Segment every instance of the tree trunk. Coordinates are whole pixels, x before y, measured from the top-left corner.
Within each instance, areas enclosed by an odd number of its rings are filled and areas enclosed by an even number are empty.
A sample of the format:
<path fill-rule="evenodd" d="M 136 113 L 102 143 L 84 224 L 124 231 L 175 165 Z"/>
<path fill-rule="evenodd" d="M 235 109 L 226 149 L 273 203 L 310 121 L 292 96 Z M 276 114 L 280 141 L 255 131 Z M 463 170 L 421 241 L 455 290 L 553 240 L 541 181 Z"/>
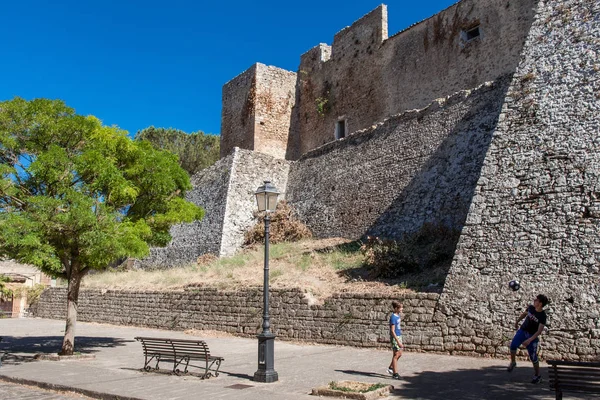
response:
<path fill-rule="evenodd" d="M 83 275 L 77 268 L 72 268 L 70 276 L 68 280 L 67 309 L 66 325 L 62 348 L 60 355 L 73 355 L 75 340 L 75 329 L 77 320 L 78 304 L 78 300 L 80 285 Z"/>

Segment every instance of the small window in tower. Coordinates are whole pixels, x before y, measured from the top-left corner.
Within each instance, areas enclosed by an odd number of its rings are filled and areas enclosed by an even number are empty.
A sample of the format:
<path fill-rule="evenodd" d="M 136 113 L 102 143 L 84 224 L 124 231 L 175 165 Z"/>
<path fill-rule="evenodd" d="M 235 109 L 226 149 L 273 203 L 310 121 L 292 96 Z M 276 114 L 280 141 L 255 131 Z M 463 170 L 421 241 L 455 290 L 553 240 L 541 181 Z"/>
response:
<path fill-rule="evenodd" d="M 459 38 L 459 44 L 461 48 L 463 48 L 468 45 L 479 42 L 483 37 L 483 33 L 479 23 L 475 23 L 461 30 Z"/>
<path fill-rule="evenodd" d="M 346 135 L 346 121 L 345 119 L 341 119 L 336 122 L 335 131 L 335 139 L 341 139 L 345 137 Z"/>
<path fill-rule="evenodd" d="M 480 31 L 479 26 L 476 26 L 466 31 L 466 40 L 469 41 L 470 41 L 480 36 Z"/>

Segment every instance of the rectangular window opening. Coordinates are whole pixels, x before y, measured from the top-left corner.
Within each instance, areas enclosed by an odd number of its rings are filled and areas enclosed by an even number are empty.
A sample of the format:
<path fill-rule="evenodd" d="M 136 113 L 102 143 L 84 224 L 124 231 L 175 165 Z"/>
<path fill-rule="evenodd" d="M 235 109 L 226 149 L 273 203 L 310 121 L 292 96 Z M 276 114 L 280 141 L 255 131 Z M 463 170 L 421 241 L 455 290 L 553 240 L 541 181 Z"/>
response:
<path fill-rule="evenodd" d="M 336 140 L 344 138 L 346 135 L 346 120 L 342 119 L 337 121 L 335 129 L 335 136 Z"/>
<path fill-rule="evenodd" d="M 466 41 L 470 41 L 480 36 L 480 31 L 479 26 L 477 26 L 470 29 L 465 32 L 466 36 Z"/>

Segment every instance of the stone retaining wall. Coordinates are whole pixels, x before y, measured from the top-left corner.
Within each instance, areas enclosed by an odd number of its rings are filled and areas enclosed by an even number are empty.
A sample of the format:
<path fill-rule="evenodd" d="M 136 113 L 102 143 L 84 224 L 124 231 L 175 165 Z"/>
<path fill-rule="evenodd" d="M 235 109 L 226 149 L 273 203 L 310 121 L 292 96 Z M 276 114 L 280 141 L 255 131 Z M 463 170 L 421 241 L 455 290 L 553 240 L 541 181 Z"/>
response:
<path fill-rule="evenodd" d="M 387 321 L 390 315 L 391 301 L 396 298 L 404 304 L 403 335 L 407 350 L 445 353 L 458 355 L 507 357 L 507 346 L 514 332 L 491 326 L 495 333 L 480 331 L 456 317 L 445 317 L 438 309 L 439 293 L 402 293 L 393 298 L 376 294 L 341 293 L 326 299 L 323 304 L 313 304 L 301 290 L 276 290 L 271 291 L 270 312 L 272 328 L 280 340 L 290 340 L 350 346 L 387 348 L 389 341 Z M 198 287 L 191 287 L 181 291 L 82 290 L 80 294 L 78 321 L 178 330 L 192 329 L 221 331 L 251 338 L 261 331 L 262 317 L 262 290 L 257 288 L 234 292 Z M 41 296 L 36 313 L 38 317 L 61 319 L 66 318 L 66 290 L 62 288 L 49 288 Z M 548 332 L 543 336 L 541 357 L 554 357 L 561 344 L 561 332 Z"/>
<path fill-rule="evenodd" d="M 245 336 L 254 336 L 262 330 L 262 289 L 256 288 L 233 292 L 199 287 L 192 287 L 181 291 L 168 291 L 82 290 L 80 294 L 78 320 L 82 321 L 128 325 L 177 330 L 194 329 L 215 330 Z M 371 347 L 388 346 L 388 330 L 386 321 L 389 316 L 391 299 L 376 295 L 340 294 L 327 299 L 322 305 L 312 304 L 301 290 L 275 290 L 271 291 L 270 308 L 271 325 L 274 332 L 282 339 Z M 405 322 L 406 338 L 411 349 L 443 350 L 434 346 L 440 335 L 440 329 L 431 324 L 438 294 L 406 294 L 399 299 L 406 305 L 405 310 L 408 316 Z M 42 294 L 36 316 L 63 320 L 66 316 L 66 290 L 62 288 L 50 288 Z"/>

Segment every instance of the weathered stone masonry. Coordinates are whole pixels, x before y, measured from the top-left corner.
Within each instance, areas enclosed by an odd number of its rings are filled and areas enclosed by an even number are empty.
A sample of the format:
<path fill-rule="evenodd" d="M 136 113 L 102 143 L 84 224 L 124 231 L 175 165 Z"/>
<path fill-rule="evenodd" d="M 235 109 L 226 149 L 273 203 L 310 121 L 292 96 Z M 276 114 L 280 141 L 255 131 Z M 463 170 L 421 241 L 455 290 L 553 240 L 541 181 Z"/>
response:
<path fill-rule="evenodd" d="M 80 296 L 78 320 L 178 330 L 191 329 L 211 329 L 241 335 L 254 336 L 262 330 L 262 290 L 254 288 L 233 292 L 197 287 L 191 287 L 182 291 L 160 292 L 97 290 L 83 290 Z M 322 305 L 309 305 L 309 301 L 300 290 L 284 290 L 272 289 L 271 294 L 271 327 L 280 339 L 306 340 L 311 342 L 375 347 L 388 345 L 389 332 L 386 321 L 389 317 L 390 298 L 374 295 L 340 294 L 327 299 Z M 441 337 L 441 330 L 431 324 L 438 293 L 411 293 L 402 298 L 408 315 L 405 323 L 408 346 L 415 349 L 436 349 L 435 344 Z M 36 315 L 50 318 L 61 319 L 65 317 L 66 291 L 57 287 L 44 291 Z"/>
<path fill-rule="evenodd" d="M 236 292 L 220 291 L 213 289 L 190 287 L 183 291 L 162 292 L 146 291 L 83 290 L 80 295 L 78 320 L 176 330 L 195 329 L 216 330 L 242 336 L 253 337 L 262 330 L 262 290 L 252 288 Z M 390 297 L 373 294 L 344 293 L 331 296 L 321 305 L 311 305 L 300 290 L 276 290 L 271 291 L 271 327 L 280 340 L 296 340 L 316 343 L 345 345 L 363 347 L 389 348 L 389 331 L 387 322 L 390 314 Z M 467 327 L 457 318 L 446 318 L 437 309 L 439 293 L 406 293 L 397 295 L 404 305 L 403 339 L 409 351 L 427 351 L 463 355 L 486 356 L 503 356 L 507 354 L 508 341 L 512 331 L 497 329 L 490 338 L 488 331 L 478 331 L 472 327 Z M 66 289 L 52 288 L 43 293 L 36 316 L 59 319 L 65 319 Z M 555 357 L 562 341 L 550 335 L 544 342 L 541 357 Z M 446 343 L 454 343 L 449 348 Z"/>
<path fill-rule="evenodd" d="M 266 177 L 270 178 L 279 189 L 285 192 L 287 185 L 287 179 L 290 162 L 263 154 L 235 148 L 229 156 L 221 159 L 213 166 L 196 174 L 192 179 L 193 190 L 186 194 L 186 199 L 205 208 L 206 214 L 202 221 L 174 226 L 171 230 L 174 240 L 165 248 L 152 248 L 150 256 L 135 263 L 140 267 L 163 267 L 194 263 L 201 254 L 212 253 L 222 256 L 231 255 L 242 246 L 244 232 L 254 223 L 253 214 L 255 207 L 254 193 Z"/>
<path fill-rule="evenodd" d="M 248 70 L 234 78 L 223 87 L 223 104 L 221 130 L 231 133 L 221 137 L 221 157 L 225 157 L 236 147 L 258 151 L 279 158 L 285 158 L 287 143 L 291 122 L 290 115 L 296 99 L 296 73 L 257 63 Z"/>
<path fill-rule="evenodd" d="M 333 140 L 336 122 L 343 118 L 349 133 L 368 128 L 374 123 L 407 110 L 424 108 L 436 98 L 442 98 L 465 89 L 470 89 L 514 71 L 519 61 L 519 56 L 534 15 L 535 0 L 508 1 L 488 0 L 463 0 L 434 16 L 388 38 L 387 25 L 387 7 L 383 5 L 336 34 L 332 46 L 320 45 L 302 55 L 298 75 L 298 92 L 296 112 L 292 117 L 297 119 L 297 141 L 290 141 L 288 151 L 289 158 L 296 159 L 307 152 Z M 475 26 L 479 27 L 480 37 L 467 43 L 463 37 L 465 31 Z M 319 115 L 315 104 L 318 98 L 327 100 L 325 112 Z M 226 136 L 228 132 L 223 130 L 221 135 Z"/>
<path fill-rule="evenodd" d="M 546 293 L 553 302 L 550 307 L 550 331 L 556 339 L 560 356 L 584 359 L 600 359 L 600 76 L 600 2 L 591 0 L 570 0 L 560 2 L 544 1 L 540 3 L 521 58 L 500 114 L 498 125 L 486 155 L 467 218 L 440 301 L 440 310 L 475 326 L 509 326 L 514 315 L 538 293 Z M 521 279 L 522 291 L 507 294 L 505 283 L 514 278 Z M 480 320 L 470 320 L 470 316 L 479 316 Z"/>
<path fill-rule="evenodd" d="M 512 334 L 515 316 L 540 292 L 550 296 L 550 326 L 542 346 L 558 357 L 577 359 L 599 359 L 600 353 L 600 3 L 596 0 L 529 0 L 518 2 L 504 0 L 462 1 L 437 15 L 387 39 L 387 13 L 383 5 L 336 35 L 333 46 L 320 45 L 303 55 L 292 100 L 290 85 L 294 73 L 257 65 L 225 86 L 222 140 L 230 150 L 245 146 L 205 173 L 203 206 L 223 202 L 210 200 L 212 181 L 228 183 L 222 195 L 235 214 L 216 208 L 224 217 L 206 228 L 221 234 L 213 247 L 200 243 L 193 256 L 203 251 L 231 253 L 240 242 L 243 228 L 251 223 L 252 193 L 264 178 L 272 178 L 316 235 L 358 238 L 368 233 L 398 238 L 417 229 L 425 222 L 441 223 L 462 230 L 456 253 L 433 317 L 440 334 L 427 343 L 449 351 L 495 347 Z M 232 160 L 237 158 L 251 165 L 263 165 L 268 159 L 277 168 L 253 172 L 248 180 Z M 269 125 L 245 125 L 244 109 L 268 116 Z M 244 107 L 253 91 L 266 93 L 258 108 Z M 344 139 L 335 140 L 335 126 L 341 118 L 349 131 Z M 173 248 L 195 240 L 185 232 L 174 235 Z M 274 143 L 283 140 L 288 161 L 275 162 L 282 152 L 273 151 Z M 505 284 L 515 278 L 522 282 L 521 292 L 509 292 Z M 262 135 L 270 140 L 261 150 L 276 157 L 255 151 Z M 466 40 L 473 27 L 480 29 L 477 38 Z M 185 259 L 176 253 L 168 259 Z"/>
<path fill-rule="evenodd" d="M 506 92 L 510 77 L 504 77 L 493 83 L 485 84 L 474 90 L 460 92 L 446 99 L 440 99 L 423 110 L 413 110 L 393 116 L 371 128 L 354 133 L 346 139 L 332 142 L 306 154 L 291 166 L 286 199 L 293 205 L 317 237 L 343 236 L 357 238 L 367 234 L 400 239 L 404 234 L 415 232 L 426 222 L 445 225 L 460 230 L 464 223 L 483 161 L 493 134 Z"/>

